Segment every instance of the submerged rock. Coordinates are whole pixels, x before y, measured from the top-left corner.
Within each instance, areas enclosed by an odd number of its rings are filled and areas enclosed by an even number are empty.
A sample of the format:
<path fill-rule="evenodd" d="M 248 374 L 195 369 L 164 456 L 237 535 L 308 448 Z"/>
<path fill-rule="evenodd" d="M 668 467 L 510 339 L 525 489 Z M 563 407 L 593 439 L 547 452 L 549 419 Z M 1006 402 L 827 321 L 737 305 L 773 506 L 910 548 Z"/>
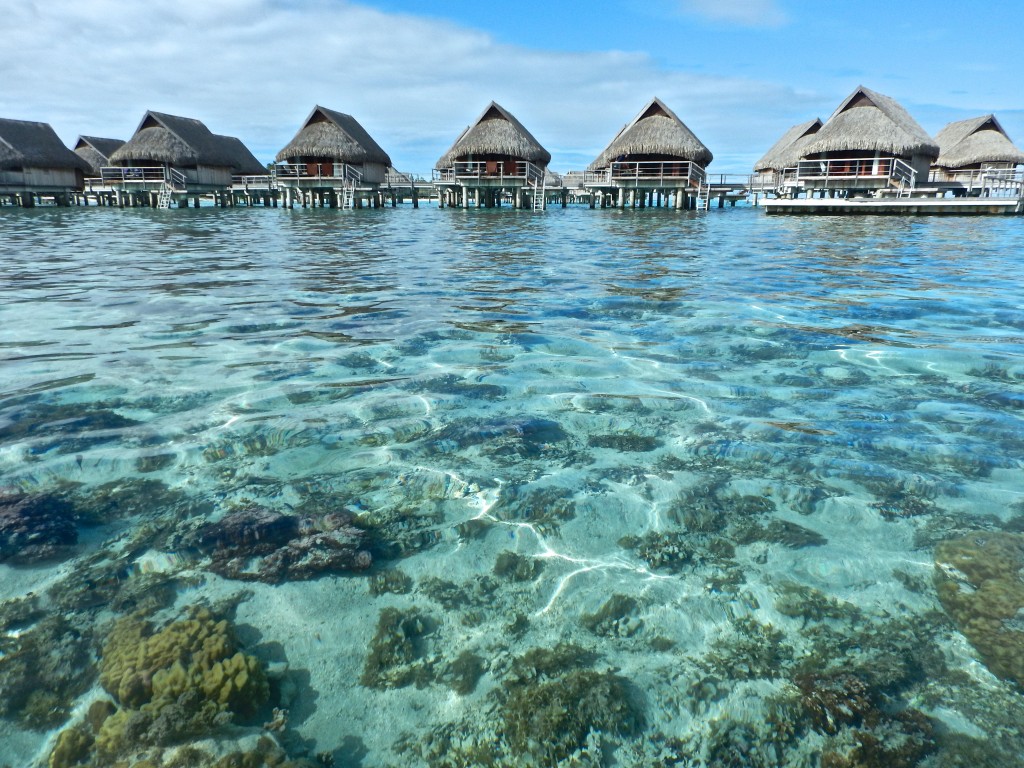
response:
<path fill-rule="evenodd" d="M 363 571 L 370 567 L 373 558 L 366 548 L 365 532 L 351 525 L 351 516 L 341 512 L 300 516 L 286 515 L 259 507 L 251 507 L 231 513 L 218 522 L 206 524 L 195 533 L 189 542 L 210 556 L 209 569 L 227 578 L 274 583 L 290 579 L 297 580 L 310 579 L 328 572 Z"/>
<path fill-rule="evenodd" d="M 32 495 L 0 492 L 0 562 L 7 562 L 13 565 L 23 565 L 69 557 L 78 539 L 74 508 L 66 502 L 50 495 Z"/>

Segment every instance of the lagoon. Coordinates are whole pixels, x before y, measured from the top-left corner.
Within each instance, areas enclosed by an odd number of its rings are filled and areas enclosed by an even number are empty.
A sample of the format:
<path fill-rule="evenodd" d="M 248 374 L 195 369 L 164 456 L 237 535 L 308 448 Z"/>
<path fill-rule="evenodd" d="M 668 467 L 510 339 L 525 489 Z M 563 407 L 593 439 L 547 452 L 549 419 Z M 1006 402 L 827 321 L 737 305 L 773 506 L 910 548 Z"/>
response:
<path fill-rule="evenodd" d="M 355 210 L 0 209 L 0 484 L 7 509 L 0 523 L 0 765 L 45 764 L 62 730 L 79 727 L 90 766 L 130 752 L 111 724 L 135 717 L 134 746 L 169 766 L 187 743 L 216 756 L 256 749 L 261 734 L 290 756 L 339 766 L 582 765 L 623 766 L 1009 765 L 1024 753 L 1022 696 L 1024 525 L 1024 228 L 1018 218 L 767 218 L 755 207 L 706 212 L 557 209 L 547 211 L 401 209 Z M 209 632 L 217 619 L 266 687 L 242 685 L 216 717 L 158 731 L 154 669 L 130 671 L 143 693 L 111 685 L 116 638 L 171 638 L 184 621 Z"/>

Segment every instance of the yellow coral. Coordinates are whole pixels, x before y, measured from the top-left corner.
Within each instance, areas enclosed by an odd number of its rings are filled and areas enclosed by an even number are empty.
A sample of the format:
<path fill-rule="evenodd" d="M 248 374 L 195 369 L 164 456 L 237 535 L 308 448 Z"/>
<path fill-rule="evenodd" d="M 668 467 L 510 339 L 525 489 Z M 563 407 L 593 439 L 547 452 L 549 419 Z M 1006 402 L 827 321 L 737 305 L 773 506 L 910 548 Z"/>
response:
<path fill-rule="evenodd" d="M 125 729 L 133 715 L 142 712 L 156 719 L 166 707 L 177 707 L 176 722 L 185 727 L 210 727 L 217 713 L 252 714 L 269 696 L 266 676 L 258 659 L 239 651 L 231 626 L 226 620 L 216 621 L 207 609 L 198 609 L 188 618 L 172 623 L 157 631 L 147 622 L 136 616 L 126 617 L 118 622 L 109 635 L 103 649 L 100 678 L 101 684 L 119 701 L 121 708 L 103 722 L 96 739 L 96 749 L 99 754 L 116 755 L 128 746 Z"/>
<path fill-rule="evenodd" d="M 1004 533 L 979 533 L 942 542 L 936 546 L 935 586 L 940 602 L 978 652 L 985 664 L 995 675 L 1013 680 L 1024 687 L 1024 632 L 1015 625 L 1024 607 L 1024 582 L 1020 576 L 1024 565 L 1024 535 Z"/>
<path fill-rule="evenodd" d="M 48 761 L 48 768 L 67 768 L 80 763 L 87 755 L 93 743 L 93 738 L 83 727 L 67 728 L 60 733 Z"/>

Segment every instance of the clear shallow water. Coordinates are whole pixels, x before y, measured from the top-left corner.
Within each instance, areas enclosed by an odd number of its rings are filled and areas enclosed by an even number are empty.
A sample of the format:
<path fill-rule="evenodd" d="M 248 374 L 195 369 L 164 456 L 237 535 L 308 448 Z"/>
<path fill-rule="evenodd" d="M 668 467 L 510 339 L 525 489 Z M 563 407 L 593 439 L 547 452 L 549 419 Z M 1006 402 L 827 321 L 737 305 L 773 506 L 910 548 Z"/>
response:
<path fill-rule="evenodd" d="M 17 492 L 69 494 L 77 508 L 78 545 L 54 563 L 0 566 L 0 596 L 21 607 L 28 592 L 50 591 L 33 616 L 6 623 L 8 669 L 17 644 L 50 615 L 62 614 L 89 644 L 77 647 L 94 666 L 115 615 L 146 607 L 157 624 L 250 590 L 232 613 L 241 643 L 280 676 L 271 693 L 291 714 L 278 738 L 292 754 L 329 752 L 337 765 L 444 765 L 523 764 L 529 752 L 544 766 L 575 751 L 578 765 L 802 765 L 1001 764 L 1020 751 L 1021 690 L 984 644 L 936 596 L 935 548 L 981 530 L 992 540 L 1015 542 L 1024 520 L 1024 288 L 1019 269 L 1024 233 L 1020 219 L 769 218 L 752 209 L 693 214 L 568 210 L 541 215 L 424 209 L 347 213 L 325 211 L 0 211 L 0 486 Z M 374 569 L 270 585 L 221 578 L 189 541 L 198 524 L 253 505 L 291 514 L 311 508 L 343 510 L 366 534 Z M 8 706 L 0 765 L 45 756 L 62 718 L 35 730 L 22 702 Z M 402 613 L 409 652 L 374 682 L 369 660 L 390 608 Z M 522 701 L 535 711 L 577 700 L 630 702 L 579 714 L 584 724 L 523 719 Z M 54 708 L 63 690 L 82 708 L 103 692 L 92 678 L 53 673 Z M 114 579 L 130 598 L 98 606 L 79 596 L 84 582 Z M 1010 595 L 995 645 L 1016 643 L 1015 586 L 1000 583 Z M 407 589 L 370 589 L 376 575 L 397 569 L 409 577 Z M 565 738 L 553 747 L 527 743 L 547 726 Z M 528 652 L 577 647 L 535 668 Z"/>

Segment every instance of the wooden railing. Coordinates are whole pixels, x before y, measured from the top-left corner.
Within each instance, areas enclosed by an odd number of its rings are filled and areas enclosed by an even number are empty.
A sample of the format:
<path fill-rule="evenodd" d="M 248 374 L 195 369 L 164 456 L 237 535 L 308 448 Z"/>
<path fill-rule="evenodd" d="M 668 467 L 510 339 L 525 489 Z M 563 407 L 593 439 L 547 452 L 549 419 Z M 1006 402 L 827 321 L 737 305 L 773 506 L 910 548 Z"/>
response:
<path fill-rule="evenodd" d="M 691 186 L 696 187 L 705 182 L 706 173 L 704 168 L 698 164 L 690 161 L 665 161 L 613 162 L 608 168 L 584 173 L 584 184 L 592 186 L 629 184 L 633 183 L 656 184 L 666 186 Z"/>

